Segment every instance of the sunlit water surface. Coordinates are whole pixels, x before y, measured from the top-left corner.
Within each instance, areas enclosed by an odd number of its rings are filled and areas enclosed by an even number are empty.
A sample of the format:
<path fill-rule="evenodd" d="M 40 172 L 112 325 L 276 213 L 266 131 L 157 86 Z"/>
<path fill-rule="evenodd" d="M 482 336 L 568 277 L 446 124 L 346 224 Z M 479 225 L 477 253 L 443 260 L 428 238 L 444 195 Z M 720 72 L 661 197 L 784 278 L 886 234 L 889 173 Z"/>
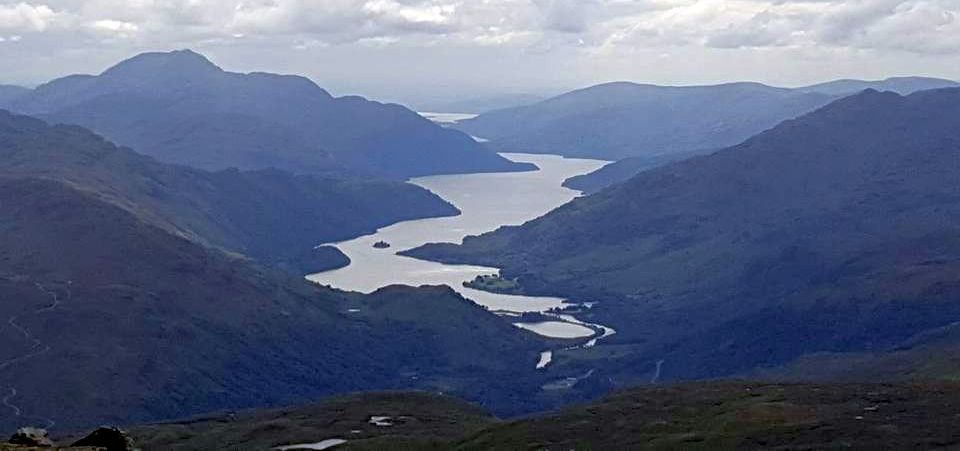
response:
<path fill-rule="evenodd" d="M 352 260 L 348 267 L 309 276 L 310 280 L 342 289 L 368 293 L 389 285 L 448 285 L 469 299 L 494 311 L 537 312 L 564 305 L 564 299 L 551 297 L 536 297 L 494 294 L 464 287 L 462 283 L 480 275 L 498 273 L 497 268 L 436 263 L 395 255 L 400 251 L 435 242 L 461 243 L 464 237 L 494 230 L 503 225 L 518 225 L 543 215 L 577 197 L 579 192 L 562 187 L 562 182 L 570 177 L 591 172 L 607 163 L 599 160 L 571 159 L 551 155 L 502 154 L 513 161 L 535 163 L 541 170 L 532 172 L 429 176 L 412 179 L 413 183 L 430 190 L 460 209 L 462 214 L 455 217 L 425 219 L 402 222 L 382 229 L 374 234 L 334 244 Z M 552 322 L 542 327 L 525 323 L 524 327 L 549 336 L 573 338 L 591 335 L 594 331 L 581 325 L 559 322 Z M 391 244 L 387 249 L 373 248 L 379 240 Z"/>

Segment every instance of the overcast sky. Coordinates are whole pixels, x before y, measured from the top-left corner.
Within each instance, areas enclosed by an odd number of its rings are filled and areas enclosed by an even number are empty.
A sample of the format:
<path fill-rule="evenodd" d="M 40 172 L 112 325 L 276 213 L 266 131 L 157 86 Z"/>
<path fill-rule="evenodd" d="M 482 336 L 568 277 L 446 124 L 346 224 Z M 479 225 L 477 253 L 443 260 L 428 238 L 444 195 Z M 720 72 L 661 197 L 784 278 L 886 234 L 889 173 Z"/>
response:
<path fill-rule="evenodd" d="M 430 93 L 474 95 L 491 92 L 542 92 L 615 80 L 678 84 L 749 80 L 781 85 L 797 85 L 844 77 L 875 78 L 904 75 L 925 75 L 960 79 L 960 0 L 327 0 L 0 0 L 0 82 L 33 84 L 74 72 L 96 73 L 123 58 L 144 50 L 196 49 L 226 69 L 245 72 L 256 70 L 304 74 L 336 93 L 358 93 L 391 100 L 405 100 Z"/>

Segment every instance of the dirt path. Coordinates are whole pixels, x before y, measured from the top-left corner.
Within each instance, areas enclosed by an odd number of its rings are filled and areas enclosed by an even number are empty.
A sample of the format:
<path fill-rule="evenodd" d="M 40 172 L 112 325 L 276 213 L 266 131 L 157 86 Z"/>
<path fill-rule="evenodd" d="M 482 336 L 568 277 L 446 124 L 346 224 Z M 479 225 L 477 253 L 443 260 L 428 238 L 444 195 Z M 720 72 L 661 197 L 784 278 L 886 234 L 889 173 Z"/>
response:
<path fill-rule="evenodd" d="M 24 354 L 0 363 L 0 370 L 9 369 L 28 360 L 50 351 L 51 347 L 35 336 L 26 328 L 17 322 L 19 315 L 14 315 L 7 320 L 7 324 L 20 333 L 27 340 L 34 344 Z M 41 283 L 35 283 L 36 288 L 46 296 L 51 297 L 51 304 L 35 310 L 30 313 L 36 315 L 53 312 L 59 308 L 62 302 L 57 293 L 46 289 Z M 12 410 L 15 417 L 22 417 L 23 410 L 11 401 L 20 394 L 16 387 L 9 387 L 9 393 L 0 400 L 0 404 Z M 46 427 L 50 428 L 56 423 L 52 420 L 44 417 L 36 417 L 46 422 Z M 67 291 L 67 300 L 72 299 L 72 293 L 69 288 L 70 281 L 68 282 Z"/>

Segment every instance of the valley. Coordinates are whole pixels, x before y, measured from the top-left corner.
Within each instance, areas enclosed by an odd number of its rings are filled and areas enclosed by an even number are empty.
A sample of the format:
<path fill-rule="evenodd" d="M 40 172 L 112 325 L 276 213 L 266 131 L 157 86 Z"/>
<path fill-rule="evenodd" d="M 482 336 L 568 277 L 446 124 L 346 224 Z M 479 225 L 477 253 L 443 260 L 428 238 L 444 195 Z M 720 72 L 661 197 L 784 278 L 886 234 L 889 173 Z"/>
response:
<path fill-rule="evenodd" d="M 743 0 L 731 1 L 421 0 L 249 1 L 0 0 L 0 214 L 0 451 L 417 450 L 507 451 L 672 450 L 960 450 L 960 40 L 959 0 Z"/>
<path fill-rule="evenodd" d="M 478 276 L 496 273 L 497 268 L 463 265 L 450 265 L 405 257 L 401 252 L 435 241 L 458 243 L 466 236 L 491 231 L 501 227 L 518 226 L 547 212 L 575 198 L 579 193 L 561 186 L 563 179 L 590 172 L 606 163 L 598 160 L 574 159 L 548 155 L 518 154 L 501 154 L 511 161 L 536 165 L 540 170 L 532 172 L 450 175 L 415 178 L 410 182 L 442 197 L 461 212 L 456 216 L 421 219 L 401 222 L 381 229 L 373 234 L 337 243 L 324 243 L 339 248 L 351 261 L 349 266 L 307 276 L 310 281 L 340 289 L 367 292 L 391 285 L 447 285 L 465 297 L 508 320 L 526 312 L 545 312 L 570 306 L 564 299 L 555 297 L 537 297 L 478 290 L 463 285 Z M 599 330 L 554 315 L 536 323 L 517 322 L 518 326 L 548 337 L 573 339 L 591 337 Z"/>

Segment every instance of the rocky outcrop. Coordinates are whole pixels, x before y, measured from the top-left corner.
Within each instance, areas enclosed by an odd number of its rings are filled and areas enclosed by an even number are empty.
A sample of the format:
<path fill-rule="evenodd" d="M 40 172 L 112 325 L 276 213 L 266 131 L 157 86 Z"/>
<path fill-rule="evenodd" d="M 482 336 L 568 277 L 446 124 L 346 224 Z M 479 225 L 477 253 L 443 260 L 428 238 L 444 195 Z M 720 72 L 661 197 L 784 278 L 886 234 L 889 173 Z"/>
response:
<path fill-rule="evenodd" d="M 9 444 L 22 445 L 36 447 L 51 447 L 54 445 L 53 441 L 48 438 L 48 432 L 44 429 L 29 427 L 23 427 L 18 429 L 14 435 L 10 439 Z"/>
<path fill-rule="evenodd" d="M 133 441 L 126 432 L 117 427 L 101 427 L 68 447 L 58 446 L 48 437 L 48 433 L 45 429 L 30 427 L 22 427 L 14 434 L 6 444 L 0 444 L 0 451 L 30 451 L 48 448 L 67 451 L 136 451 Z"/>
<path fill-rule="evenodd" d="M 135 449 L 133 441 L 126 432 L 117 427 L 100 427 L 85 437 L 75 442 L 72 446 L 77 447 L 93 447 L 102 448 L 108 451 L 132 451 Z"/>

